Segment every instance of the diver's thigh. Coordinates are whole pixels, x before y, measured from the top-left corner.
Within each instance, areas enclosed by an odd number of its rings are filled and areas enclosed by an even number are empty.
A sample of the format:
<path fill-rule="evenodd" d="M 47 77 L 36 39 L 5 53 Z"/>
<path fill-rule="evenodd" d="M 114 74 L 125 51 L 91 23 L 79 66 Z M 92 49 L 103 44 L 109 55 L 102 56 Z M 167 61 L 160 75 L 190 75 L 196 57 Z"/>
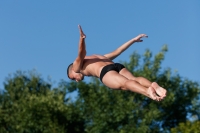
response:
<path fill-rule="evenodd" d="M 120 74 L 128 79 L 135 80 L 136 78 L 137 77 L 133 77 L 135 76 L 125 68 L 124 68 L 118 73 Z"/>
<path fill-rule="evenodd" d="M 120 89 L 124 87 L 124 83 L 128 80 L 127 78 L 119 74 L 118 72 L 114 71 L 110 71 L 108 72 L 104 75 L 104 76 L 102 80 L 105 85 L 110 88 L 116 89 Z"/>

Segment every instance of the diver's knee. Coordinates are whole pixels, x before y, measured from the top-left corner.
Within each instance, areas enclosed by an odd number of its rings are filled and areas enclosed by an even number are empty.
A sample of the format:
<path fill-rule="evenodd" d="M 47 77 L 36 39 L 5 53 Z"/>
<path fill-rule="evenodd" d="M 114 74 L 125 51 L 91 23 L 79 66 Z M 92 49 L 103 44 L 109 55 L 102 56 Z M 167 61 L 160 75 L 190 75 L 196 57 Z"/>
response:
<path fill-rule="evenodd" d="M 127 83 L 129 80 L 128 80 L 124 82 L 120 87 L 121 90 L 128 90 Z"/>

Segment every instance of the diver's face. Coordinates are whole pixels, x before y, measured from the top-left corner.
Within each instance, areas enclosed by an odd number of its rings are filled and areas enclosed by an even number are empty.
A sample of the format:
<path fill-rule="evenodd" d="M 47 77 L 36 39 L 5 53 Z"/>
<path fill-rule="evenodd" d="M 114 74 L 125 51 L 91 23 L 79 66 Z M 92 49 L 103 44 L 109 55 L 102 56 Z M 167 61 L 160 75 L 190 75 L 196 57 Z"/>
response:
<path fill-rule="evenodd" d="M 79 73 L 72 72 L 71 79 L 76 81 L 77 82 L 78 82 L 84 79 L 84 78 L 83 74 Z"/>

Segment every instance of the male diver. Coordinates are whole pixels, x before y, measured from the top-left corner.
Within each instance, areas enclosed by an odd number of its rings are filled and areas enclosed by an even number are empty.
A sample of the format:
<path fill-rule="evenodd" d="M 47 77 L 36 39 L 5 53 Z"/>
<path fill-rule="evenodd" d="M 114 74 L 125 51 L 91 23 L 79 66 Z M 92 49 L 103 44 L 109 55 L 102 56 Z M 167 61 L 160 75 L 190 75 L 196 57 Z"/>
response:
<path fill-rule="evenodd" d="M 91 76 L 98 77 L 104 85 L 105 85 L 110 88 L 115 89 L 127 90 L 141 94 L 146 96 L 154 100 L 159 101 L 160 101 L 166 97 L 166 93 L 167 93 L 166 89 L 165 89 L 161 87 L 155 82 L 151 82 L 147 79 L 143 77 L 136 77 L 125 68 L 122 64 L 118 63 L 114 63 L 112 60 L 122 53 L 124 51 L 135 42 L 142 42 L 141 38 L 145 37 L 149 37 L 147 35 L 143 34 L 141 34 L 123 44 L 118 48 L 112 52 L 104 55 L 94 55 L 86 56 L 86 51 L 85 40 L 86 36 L 83 31 L 80 25 L 78 25 L 79 30 L 80 34 L 79 46 L 78 51 L 78 55 L 72 64 L 69 65 L 67 70 L 67 74 L 69 78 L 78 82 L 79 81 L 83 80 L 84 76 Z"/>

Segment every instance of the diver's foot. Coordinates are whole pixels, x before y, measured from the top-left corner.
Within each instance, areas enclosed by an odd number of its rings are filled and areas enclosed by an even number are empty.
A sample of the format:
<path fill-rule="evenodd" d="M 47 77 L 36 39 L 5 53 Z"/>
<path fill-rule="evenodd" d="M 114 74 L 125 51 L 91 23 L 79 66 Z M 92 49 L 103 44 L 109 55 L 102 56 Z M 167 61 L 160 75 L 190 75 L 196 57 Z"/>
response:
<path fill-rule="evenodd" d="M 153 89 L 157 92 L 155 93 L 161 97 L 161 99 L 162 99 L 166 97 L 166 93 L 167 93 L 166 89 L 165 89 L 161 87 L 155 82 L 154 81 L 151 85 L 152 88 L 153 86 Z"/>
<path fill-rule="evenodd" d="M 149 87 L 147 91 L 148 94 L 150 98 L 156 101 L 161 101 L 162 99 L 163 98 L 158 96 L 157 97 L 156 92 L 153 87 Z"/>

